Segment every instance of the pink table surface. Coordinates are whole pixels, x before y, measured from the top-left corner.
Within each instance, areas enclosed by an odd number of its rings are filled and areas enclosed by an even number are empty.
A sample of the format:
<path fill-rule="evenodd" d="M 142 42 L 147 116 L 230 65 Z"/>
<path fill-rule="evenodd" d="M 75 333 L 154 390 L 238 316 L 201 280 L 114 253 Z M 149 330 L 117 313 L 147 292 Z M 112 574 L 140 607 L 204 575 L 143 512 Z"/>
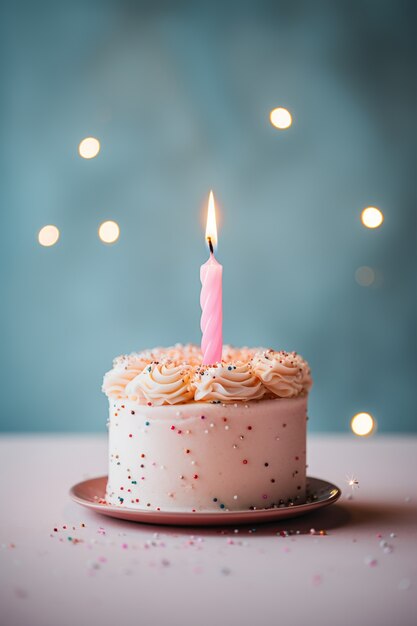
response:
<path fill-rule="evenodd" d="M 349 436 L 310 436 L 308 453 L 310 475 L 328 479 L 341 487 L 344 493 L 338 504 L 307 517 L 250 528 L 201 529 L 156 527 L 117 521 L 94 514 L 72 503 L 67 494 L 69 487 L 82 479 L 106 473 L 106 436 L 24 436 L 3 436 L 0 440 L 1 547 L 0 594 L 0 622 L 2 626 L 69 626 L 93 624 L 108 625 L 183 626 L 271 624 L 302 626 L 306 625 L 411 626 L 417 622 L 417 438 L 377 436 L 363 441 Z M 360 484 L 352 493 L 345 480 L 352 474 Z M 284 537 L 278 534 L 284 530 L 300 530 L 300 534 Z M 310 535 L 310 528 L 328 531 L 326 536 Z"/>

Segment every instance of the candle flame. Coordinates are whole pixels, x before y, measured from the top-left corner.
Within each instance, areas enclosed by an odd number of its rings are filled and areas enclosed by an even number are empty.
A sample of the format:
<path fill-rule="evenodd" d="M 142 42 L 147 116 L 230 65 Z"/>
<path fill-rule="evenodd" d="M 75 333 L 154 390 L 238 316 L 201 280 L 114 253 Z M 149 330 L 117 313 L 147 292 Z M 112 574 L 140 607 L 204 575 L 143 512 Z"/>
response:
<path fill-rule="evenodd" d="M 206 228 L 206 234 L 205 232 L 206 239 L 209 245 L 211 244 L 214 249 L 217 245 L 217 230 L 216 221 L 215 206 L 213 193 L 214 192 L 210 191 L 208 204 L 208 208 Z"/>

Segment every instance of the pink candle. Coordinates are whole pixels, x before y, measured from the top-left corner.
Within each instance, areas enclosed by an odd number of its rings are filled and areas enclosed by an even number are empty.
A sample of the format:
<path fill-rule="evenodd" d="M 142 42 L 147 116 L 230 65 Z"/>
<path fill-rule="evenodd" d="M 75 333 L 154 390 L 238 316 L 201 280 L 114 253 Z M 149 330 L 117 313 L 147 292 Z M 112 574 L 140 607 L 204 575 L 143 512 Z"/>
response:
<path fill-rule="evenodd" d="M 214 255 L 214 248 L 217 243 L 217 233 L 213 193 L 210 191 L 209 200 L 206 233 L 206 239 L 208 243 L 210 251 L 210 256 L 207 262 L 200 267 L 200 278 L 202 285 L 200 300 L 202 310 L 201 323 L 202 336 L 201 347 L 203 358 L 203 365 L 211 365 L 221 361 L 222 355 L 222 275 L 223 267 L 216 259 Z"/>

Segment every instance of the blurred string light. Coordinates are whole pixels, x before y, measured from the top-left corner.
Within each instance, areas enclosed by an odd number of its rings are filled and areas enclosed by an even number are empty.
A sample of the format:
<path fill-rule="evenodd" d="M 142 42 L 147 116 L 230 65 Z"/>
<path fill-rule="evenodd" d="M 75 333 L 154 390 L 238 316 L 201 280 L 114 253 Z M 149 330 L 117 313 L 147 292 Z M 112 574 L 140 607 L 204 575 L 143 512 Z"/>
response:
<path fill-rule="evenodd" d="M 357 414 L 352 418 L 351 423 L 351 428 L 354 434 L 358 436 L 366 436 L 372 434 L 375 429 L 375 420 L 370 414 L 365 412 L 362 412 Z"/>
<path fill-rule="evenodd" d="M 59 241 L 60 232 L 58 228 L 54 225 L 46 225 L 41 228 L 38 234 L 38 240 L 39 244 L 45 247 L 49 247 L 54 245 Z"/>
<path fill-rule="evenodd" d="M 273 109 L 270 113 L 270 121 L 272 125 L 276 128 L 280 130 L 284 130 L 289 128 L 292 124 L 292 117 L 290 113 L 287 109 L 280 107 Z"/>
<path fill-rule="evenodd" d="M 98 230 L 99 237 L 103 243 L 112 243 L 116 242 L 119 237 L 120 233 L 120 229 L 118 224 L 115 221 L 110 220 L 103 222 L 100 226 Z"/>
<path fill-rule="evenodd" d="M 374 207 L 367 207 L 362 211 L 361 216 L 361 220 L 364 226 L 370 229 L 375 229 L 382 225 L 384 218 L 383 213 L 378 208 Z"/>
<path fill-rule="evenodd" d="M 97 156 L 100 150 L 100 144 L 99 140 L 93 137 L 87 137 L 82 140 L 79 145 L 78 150 L 80 156 L 85 159 L 91 159 Z"/>
<path fill-rule="evenodd" d="M 359 285 L 364 287 L 368 287 L 375 283 L 376 275 L 374 269 L 370 267 L 366 266 L 362 266 L 356 269 L 355 276 L 355 280 Z"/>

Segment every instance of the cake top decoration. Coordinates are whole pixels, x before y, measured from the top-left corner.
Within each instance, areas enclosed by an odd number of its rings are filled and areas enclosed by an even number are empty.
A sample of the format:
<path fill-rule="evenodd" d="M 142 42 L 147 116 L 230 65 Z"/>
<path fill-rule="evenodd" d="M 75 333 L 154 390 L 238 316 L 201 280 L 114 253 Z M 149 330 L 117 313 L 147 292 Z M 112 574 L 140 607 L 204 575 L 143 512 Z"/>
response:
<path fill-rule="evenodd" d="M 227 345 L 223 347 L 223 360 L 212 366 L 202 366 L 202 355 L 199 347 L 192 344 L 183 345 L 177 344 L 167 348 L 160 347 L 117 357 L 113 362 L 113 368 L 105 374 L 102 389 L 107 396 L 113 398 L 126 398 L 137 403 L 152 406 L 182 404 L 192 402 L 233 402 L 255 400 L 268 397 L 289 398 L 304 395 L 308 392 L 312 384 L 310 369 L 307 362 L 295 352 L 277 351 L 260 347 L 256 348 L 237 348 Z"/>

